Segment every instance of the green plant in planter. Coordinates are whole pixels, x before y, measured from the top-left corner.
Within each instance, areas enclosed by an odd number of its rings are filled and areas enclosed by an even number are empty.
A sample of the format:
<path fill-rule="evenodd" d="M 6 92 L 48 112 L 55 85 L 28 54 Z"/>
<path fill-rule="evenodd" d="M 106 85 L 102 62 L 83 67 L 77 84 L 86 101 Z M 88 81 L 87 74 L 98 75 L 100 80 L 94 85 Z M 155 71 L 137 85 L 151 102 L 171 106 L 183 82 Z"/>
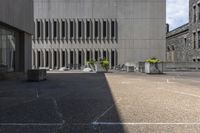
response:
<path fill-rule="evenodd" d="M 109 69 L 109 61 L 107 59 L 103 59 L 101 62 L 101 66 L 106 70 L 107 73 Z"/>
<path fill-rule="evenodd" d="M 151 58 L 145 61 L 146 62 L 153 63 L 151 64 L 156 64 L 162 62 L 160 60 L 154 57 L 152 58 Z"/>
<path fill-rule="evenodd" d="M 95 67 L 96 61 L 95 60 L 91 60 L 87 62 L 89 66 L 90 65 L 93 67 Z"/>

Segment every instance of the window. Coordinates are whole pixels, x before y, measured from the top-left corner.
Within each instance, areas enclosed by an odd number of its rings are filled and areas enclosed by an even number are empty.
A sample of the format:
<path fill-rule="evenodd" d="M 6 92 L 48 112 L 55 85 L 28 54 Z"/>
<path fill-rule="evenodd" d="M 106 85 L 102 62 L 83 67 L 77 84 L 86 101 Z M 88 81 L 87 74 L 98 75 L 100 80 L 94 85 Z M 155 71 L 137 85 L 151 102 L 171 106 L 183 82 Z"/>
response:
<path fill-rule="evenodd" d="M 200 4 L 198 4 L 198 21 L 200 21 Z"/>
<path fill-rule="evenodd" d="M 45 23 L 45 37 L 48 38 L 49 36 L 49 24 L 47 20 Z"/>
<path fill-rule="evenodd" d="M 65 21 L 62 21 L 62 38 L 65 38 L 66 34 L 66 30 Z"/>
<path fill-rule="evenodd" d="M 194 31 L 193 36 L 193 44 L 195 50 L 196 48 L 196 33 Z"/>
<path fill-rule="evenodd" d="M 53 37 L 56 38 L 57 36 L 57 22 L 55 20 L 53 24 L 54 30 L 54 31 L 53 34 L 54 32 Z"/>
<path fill-rule="evenodd" d="M 90 21 L 87 21 L 86 26 L 86 37 L 89 38 L 90 38 L 90 33 L 91 35 L 90 31 L 91 27 L 90 26 Z"/>
<path fill-rule="evenodd" d="M 103 21 L 103 38 L 106 38 L 107 34 L 107 25 L 106 21 Z"/>
<path fill-rule="evenodd" d="M 200 48 L 200 31 L 198 31 L 198 48 Z"/>
<path fill-rule="evenodd" d="M 82 36 L 82 21 L 79 21 L 78 24 L 78 38 L 81 38 Z"/>
<path fill-rule="evenodd" d="M 70 38 L 73 38 L 74 36 L 74 22 L 72 21 L 70 21 Z"/>
<path fill-rule="evenodd" d="M 115 21 L 112 21 L 111 24 L 111 38 L 114 38 L 115 36 Z"/>
<path fill-rule="evenodd" d="M 41 24 L 40 21 L 37 21 L 37 37 L 40 38 L 41 36 L 41 30 L 40 32 L 41 28 Z"/>
<path fill-rule="evenodd" d="M 95 38 L 98 38 L 99 34 L 99 22 L 97 21 L 95 21 Z"/>
<path fill-rule="evenodd" d="M 46 67 L 50 66 L 49 65 L 49 53 L 50 52 L 46 51 Z"/>
<path fill-rule="evenodd" d="M 185 37 L 184 40 L 185 47 L 187 47 L 187 39 Z"/>
<path fill-rule="evenodd" d="M 193 9 L 193 21 L 195 24 L 196 20 L 196 6 L 194 6 Z"/>

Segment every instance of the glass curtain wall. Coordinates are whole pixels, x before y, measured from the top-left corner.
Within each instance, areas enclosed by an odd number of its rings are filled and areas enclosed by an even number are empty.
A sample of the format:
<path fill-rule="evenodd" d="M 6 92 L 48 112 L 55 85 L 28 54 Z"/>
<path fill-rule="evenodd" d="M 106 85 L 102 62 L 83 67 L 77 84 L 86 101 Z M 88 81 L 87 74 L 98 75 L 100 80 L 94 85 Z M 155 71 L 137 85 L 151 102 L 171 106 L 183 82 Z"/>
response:
<path fill-rule="evenodd" d="M 16 47 L 15 49 L 16 45 L 16 34 L 18 34 L 14 31 L 0 25 L 0 72 L 10 72 L 14 71 L 15 65 L 15 53 Z"/>

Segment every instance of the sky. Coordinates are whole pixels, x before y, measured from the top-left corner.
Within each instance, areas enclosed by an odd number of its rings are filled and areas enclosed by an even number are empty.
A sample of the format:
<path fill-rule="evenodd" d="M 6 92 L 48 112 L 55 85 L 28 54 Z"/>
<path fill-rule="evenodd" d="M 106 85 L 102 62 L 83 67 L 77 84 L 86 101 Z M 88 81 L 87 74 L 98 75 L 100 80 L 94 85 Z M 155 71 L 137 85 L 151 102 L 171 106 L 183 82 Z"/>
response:
<path fill-rule="evenodd" d="M 167 0 L 167 22 L 170 26 L 170 28 L 171 30 L 176 28 L 188 22 L 189 14 L 189 0 Z"/>

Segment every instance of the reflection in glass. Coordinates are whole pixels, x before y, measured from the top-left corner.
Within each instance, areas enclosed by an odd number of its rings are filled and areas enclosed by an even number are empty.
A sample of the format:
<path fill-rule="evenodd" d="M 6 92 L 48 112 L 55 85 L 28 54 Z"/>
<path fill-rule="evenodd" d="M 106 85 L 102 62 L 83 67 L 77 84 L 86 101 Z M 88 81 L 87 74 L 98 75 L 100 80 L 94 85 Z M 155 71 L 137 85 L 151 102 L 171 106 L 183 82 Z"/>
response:
<path fill-rule="evenodd" d="M 15 52 L 16 40 L 15 35 L 16 37 L 16 32 L 11 30 L 9 30 L 4 27 L 0 26 L 0 71 L 14 71 L 14 67 L 15 63 L 14 64 L 15 56 Z"/>

